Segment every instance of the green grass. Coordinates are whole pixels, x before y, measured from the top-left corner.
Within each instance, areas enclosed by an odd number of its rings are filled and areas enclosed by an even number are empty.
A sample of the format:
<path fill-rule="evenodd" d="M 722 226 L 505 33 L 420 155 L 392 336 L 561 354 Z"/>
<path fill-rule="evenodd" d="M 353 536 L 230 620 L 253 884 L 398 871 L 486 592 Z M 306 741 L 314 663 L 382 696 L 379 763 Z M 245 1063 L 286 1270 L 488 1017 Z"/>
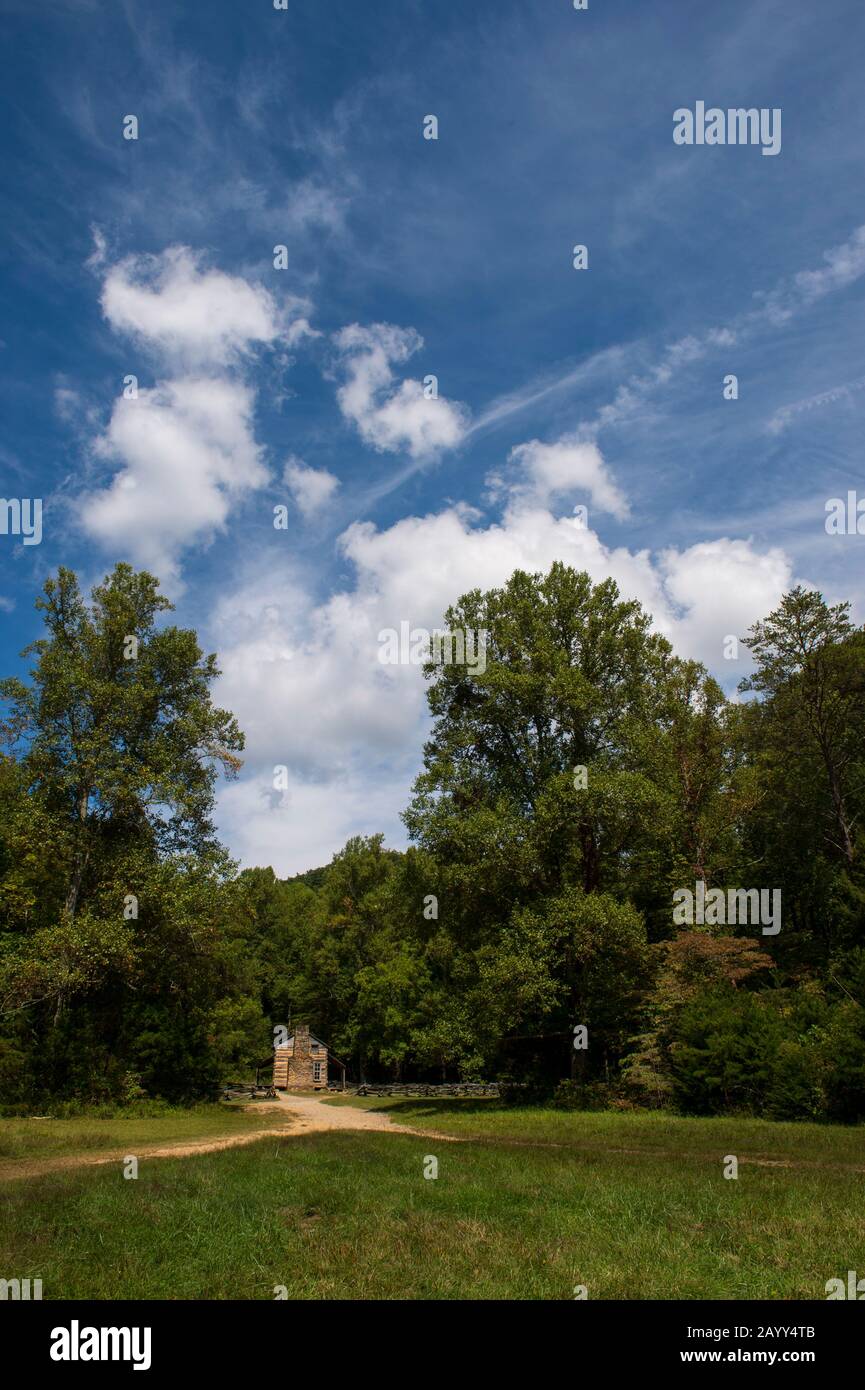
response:
<path fill-rule="evenodd" d="M 124 1180 L 119 1168 L 67 1172 L 0 1186 L 0 1269 L 5 1277 L 42 1277 L 44 1298 L 273 1298 L 275 1285 L 285 1284 L 291 1298 L 402 1299 L 571 1299 L 574 1285 L 587 1284 L 589 1298 L 822 1298 L 826 1279 L 865 1267 L 864 1176 L 840 1165 L 865 1162 L 863 1131 L 733 1120 L 684 1120 L 669 1116 L 512 1110 L 489 1101 L 374 1101 L 363 1108 L 386 1109 L 398 1119 L 453 1133 L 476 1133 L 481 1139 L 460 1144 L 414 1136 L 342 1132 L 272 1140 L 191 1159 L 141 1161 L 138 1180 Z M 823 1167 L 760 1167 L 743 1162 L 736 1182 L 722 1178 L 722 1156 L 759 1153 Z M 425 1155 L 438 1157 L 438 1179 L 423 1179 Z"/>
<path fill-rule="evenodd" d="M 660 1111 L 607 1111 L 575 1112 L 534 1107 L 514 1108 L 492 1099 L 363 1098 L 337 1096 L 325 1103 L 385 1113 L 395 1122 L 464 1137 L 597 1147 L 633 1148 L 644 1153 L 673 1151 L 712 1160 L 734 1153 L 742 1160 L 750 1156 L 808 1164 L 855 1165 L 863 1169 L 862 1179 L 865 1183 L 865 1127 L 779 1122 L 742 1117 L 687 1118 Z"/>
<path fill-rule="evenodd" d="M 257 1114 L 244 1111 L 238 1103 L 218 1103 L 176 1110 L 154 1116 L 130 1114 L 103 1118 L 83 1116 L 70 1119 L 32 1118 L 0 1120 L 0 1165 L 22 1159 L 36 1159 L 88 1153 L 134 1152 L 136 1145 L 187 1142 L 279 1124 L 281 1118 L 271 1110 Z"/>

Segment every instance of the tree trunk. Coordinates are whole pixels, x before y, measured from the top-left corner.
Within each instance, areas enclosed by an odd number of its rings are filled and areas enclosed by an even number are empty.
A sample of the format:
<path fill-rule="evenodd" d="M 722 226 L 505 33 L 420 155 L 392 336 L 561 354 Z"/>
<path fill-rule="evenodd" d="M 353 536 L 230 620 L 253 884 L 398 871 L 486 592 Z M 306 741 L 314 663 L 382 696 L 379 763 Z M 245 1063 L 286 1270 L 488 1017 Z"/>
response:
<path fill-rule="evenodd" d="M 89 789 L 85 789 L 79 797 L 77 805 L 80 838 L 75 857 L 75 864 L 67 895 L 65 906 L 65 912 L 70 921 L 74 918 L 80 893 L 83 876 L 89 857 L 89 849 L 83 850 L 82 843 L 84 831 L 86 826 L 89 806 Z"/>
<path fill-rule="evenodd" d="M 837 826 L 841 836 L 842 849 L 849 868 L 853 866 L 854 855 L 854 846 L 850 827 L 847 818 L 843 795 L 835 768 L 827 755 L 826 760 L 830 786 L 830 792 Z"/>
<path fill-rule="evenodd" d="M 589 894 L 597 890 L 600 877 L 600 870 L 597 846 L 593 829 L 589 823 L 583 822 L 580 828 L 580 835 L 583 863 L 583 888 L 585 893 Z"/>

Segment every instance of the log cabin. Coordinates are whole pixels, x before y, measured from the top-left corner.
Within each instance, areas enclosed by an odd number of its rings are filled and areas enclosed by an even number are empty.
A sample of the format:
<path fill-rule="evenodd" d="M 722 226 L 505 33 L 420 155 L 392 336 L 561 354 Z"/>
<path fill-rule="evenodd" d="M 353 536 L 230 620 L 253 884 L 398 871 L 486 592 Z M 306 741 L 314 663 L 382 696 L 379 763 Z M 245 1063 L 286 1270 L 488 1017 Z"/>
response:
<path fill-rule="evenodd" d="M 298 1024 L 284 1046 L 276 1048 L 274 1052 L 273 1085 L 275 1089 L 326 1089 L 328 1085 L 328 1070 L 331 1063 L 340 1069 L 342 1089 L 345 1090 L 346 1066 L 330 1052 L 326 1043 L 312 1035 L 307 1024 Z"/>

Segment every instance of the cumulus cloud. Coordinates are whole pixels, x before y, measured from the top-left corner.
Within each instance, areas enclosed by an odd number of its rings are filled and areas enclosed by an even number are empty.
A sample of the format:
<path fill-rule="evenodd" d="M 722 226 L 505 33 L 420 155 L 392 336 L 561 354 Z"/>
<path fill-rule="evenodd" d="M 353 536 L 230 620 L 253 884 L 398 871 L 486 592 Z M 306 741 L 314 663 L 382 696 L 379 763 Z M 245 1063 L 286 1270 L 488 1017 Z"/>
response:
<path fill-rule="evenodd" d="M 291 456 L 286 462 L 283 472 L 283 482 L 287 485 L 294 500 L 304 518 L 308 520 L 319 514 L 328 503 L 339 486 L 339 479 L 326 469 L 316 469 L 306 465 L 298 458 Z"/>
<path fill-rule="evenodd" d="M 425 516 L 406 517 L 382 531 L 370 522 L 353 523 L 340 537 L 340 549 L 353 570 L 353 583 L 318 603 L 289 565 L 252 574 L 217 604 L 211 624 L 220 646 L 220 702 L 234 710 L 247 734 L 247 766 L 239 784 L 220 797 L 221 826 L 249 863 L 272 862 L 279 873 L 290 873 L 326 861 L 350 834 L 383 829 L 399 843 L 398 811 L 405 806 L 428 728 L 424 680 L 418 666 L 379 663 L 380 633 L 405 621 L 430 630 L 441 625 L 445 608 L 469 588 L 502 586 L 516 568 L 545 573 L 555 558 L 587 571 L 595 582 L 612 575 L 625 596 L 639 599 L 680 653 L 703 659 L 728 683 L 740 672 L 723 658 L 723 638 L 739 635 L 771 609 L 791 582 L 790 564 L 781 551 L 758 552 L 749 541 L 722 539 L 660 554 L 605 546 L 596 532 L 523 497 L 510 502 L 500 520 L 486 523 L 470 508 L 455 505 Z M 274 794 L 272 773 L 277 765 L 288 768 L 289 791 Z"/>
<path fill-rule="evenodd" d="M 549 445 L 535 439 L 511 449 L 508 461 L 510 468 L 503 473 L 492 473 L 487 478 L 493 497 L 508 495 L 513 502 L 534 502 L 543 505 L 566 494 L 587 493 L 594 508 L 623 520 L 629 514 L 626 499 L 612 479 L 599 449 L 594 443 L 565 438 Z"/>
<path fill-rule="evenodd" d="M 697 544 L 682 552 L 671 549 L 662 552 L 658 561 L 665 591 L 673 607 L 669 633 L 678 649 L 716 667 L 726 636 L 743 637 L 754 622 L 770 612 L 793 583 L 791 563 L 784 551 L 776 546 L 763 553 L 756 552 L 748 540 L 722 538 Z"/>
<path fill-rule="evenodd" d="M 120 465 L 108 488 L 86 494 L 79 505 L 82 522 L 89 534 L 138 562 L 154 567 L 163 578 L 177 578 L 177 552 L 186 544 L 207 539 L 224 527 L 232 498 L 265 485 L 269 478 L 251 428 L 255 393 L 244 384 L 226 379 L 181 378 L 139 393 L 137 399 L 117 399 L 106 431 L 93 442 L 96 456 Z"/>
<path fill-rule="evenodd" d="M 468 426 L 469 415 L 466 406 L 442 397 L 434 398 L 426 394 L 422 381 L 406 378 L 396 387 L 393 367 L 403 363 L 423 346 L 423 340 L 416 331 L 387 324 L 376 324 L 366 327 L 354 324 L 339 331 L 334 338 L 346 380 L 336 393 L 342 415 L 356 426 L 363 440 L 378 451 L 407 452 L 414 460 L 425 460 L 460 443 Z"/>
<path fill-rule="evenodd" d="M 406 835 L 398 815 L 405 803 L 405 779 L 341 777 L 325 784 L 293 785 L 289 790 L 273 793 L 271 776 L 265 771 L 259 777 L 243 779 L 225 786 L 220 796 L 217 819 L 218 831 L 231 842 L 233 855 L 244 865 L 271 865 L 284 877 L 325 863 L 353 836 L 383 833 L 390 848 L 404 843 Z"/>
<path fill-rule="evenodd" d="M 104 314 L 114 329 L 134 337 L 165 359 L 186 368 L 225 366 L 239 360 L 253 347 L 279 340 L 292 345 L 311 332 L 306 301 L 292 298 L 280 308 L 266 288 L 213 268 L 203 268 L 201 256 L 185 246 L 174 246 L 155 256 L 130 256 L 112 267 L 105 276 L 101 301 Z"/>
<path fill-rule="evenodd" d="M 206 543 L 225 526 L 233 503 L 270 480 L 254 435 L 255 392 L 247 381 L 250 356 L 263 345 L 277 345 L 281 353 L 314 331 L 309 327 L 307 302 L 289 298 L 279 305 L 264 287 L 204 265 L 200 254 L 176 245 L 155 256 L 131 256 L 105 269 L 101 303 L 109 324 L 151 352 L 161 378 L 152 389 L 133 388 L 115 403 L 108 426 L 92 440 L 92 456 L 117 468 L 105 487 L 87 492 L 77 509 L 85 531 L 119 554 L 152 567 L 177 585 L 181 552 L 186 545 Z M 312 501 L 316 483 L 306 478 L 302 491 L 305 502 Z M 95 264 L 101 268 L 107 251 L 101 238 Z M 69 409 L 69 400 L 58 392 L 58 408 Z M 318 497 L 329 483 L 318 480 Z"/>

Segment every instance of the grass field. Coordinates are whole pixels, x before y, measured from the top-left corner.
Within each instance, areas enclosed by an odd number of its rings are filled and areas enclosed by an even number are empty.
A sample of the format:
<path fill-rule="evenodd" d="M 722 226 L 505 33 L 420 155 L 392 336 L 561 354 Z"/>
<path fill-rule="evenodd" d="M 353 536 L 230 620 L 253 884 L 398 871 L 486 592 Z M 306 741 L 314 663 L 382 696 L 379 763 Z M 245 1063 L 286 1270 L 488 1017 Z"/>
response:
<path fill-rule="evenodd" d="M 324 1103 L 387 1113 L 397 1122 L 463 1137 L 536 1141 L 542 1143 L 633 1145 L 643 1152 L 662 1148 L 712 1160 L 727 1153 L 805 1163 L 848 1164 L 860 1167 L 865 1182 L 865 1127 L 774 1122 L 747 1118 L 685 1118 L 660 1111 L 607 1111 L 573 1112 L 536 1107 L 514 1108 L 490 1100 L 374 1098 L 331 1096 Z"/>
<path fill-rule="evenodd" d="M 178 1143 L 248 1131 L 278 1123 L 272 1112 L 257 1114 L 238 1105 L 215 1104 L 175 1110 L 156 1116 L 136 1115 L 102 1118 L 83 1116 L 70 1119 L 34 1118 L 0 1120 L 0 1166 L 14 1160 L 48 1158 L 76 1154 L 90 1154 L 134 1151 L 136 1145 Z"/>
<path fill-rule="evenodd" d="M 732 1120 L 689 1120 L 650 1114 L 569 1113 L 505 1109 L 494 1101 L 374 1100 L 357 1104 L 390 1112 L 395 1120 L 466 1138 L 462 1143 L 395 1134 L 342 1132 L 270 1139 L 204 1156 L 141 1162 L 138 1180 L 124 1180 L 119 1167 L 64 1172 L 0 1185 L 0 1273 L 43 1280 L 43 1298 L 273 1298 L 275 1285 L 286 1285 L 290 1298 L 572 1299 L 575 1284 L 587 1285 L 589 1298 L 825 1298 L 825 1280 L 865 1266 L 865 1131 Z M 0 1126 L 69 1125 L 50 1142 L 73 1145 L 94 1126 L 78 1121 L 6 1121 Z M 262 1121 L 255 1116 L 190 1112 L 185 1140 L 199 1121 L 228 1128 Z M 106 1120 L 114 1144 L 135 1151 L 131 1126 L 145 1126 L 154 1141 L 152 1120 Z M 740 1157 L 739 1179 L 724 1180 L 721 1159 L 729 1153 Z M 424 1179 L 424 1158 L 438 1158 L 438 1179 Z"/>

